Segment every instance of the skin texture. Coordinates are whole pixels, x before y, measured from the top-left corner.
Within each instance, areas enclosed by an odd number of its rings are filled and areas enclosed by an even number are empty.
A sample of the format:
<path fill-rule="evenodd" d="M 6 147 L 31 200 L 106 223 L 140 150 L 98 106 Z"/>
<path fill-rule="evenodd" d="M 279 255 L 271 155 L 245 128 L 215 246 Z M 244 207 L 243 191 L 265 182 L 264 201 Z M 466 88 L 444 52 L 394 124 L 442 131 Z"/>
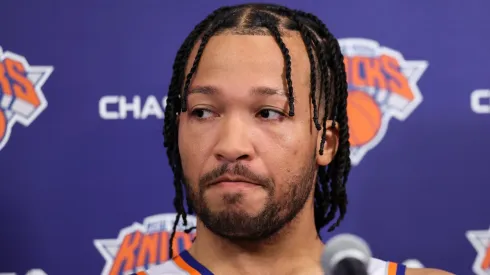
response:
<path fill-rule="evenodd" d="M 232 36 L 236 39 L 227 39 L 229 36 L 217 36 L 209 42 L 189 91 L 188 104 L 189 108 L 186 119 L 182 116 L 179 145 L 193 147 L 191 151 L 195 155 L 189 156 L 181 152 L 184 171 L 189 171 L 188 167 L 203 167 L 201 173 L 185 173 L 196 212 L 201 219 L 215 234 L 235 239 L 263 239 L 271 236 L 292 219 L 302 208 L 313 188 L 313 179 L 316 168 L 315 156 L 317 133 L 312 131 L 308 94 L 309 76 L 300 74 L 293 81 L 298 83 L 298 94 L 296 100 L 297 115 L 293 117 L 287 116 L 287 99 L 281 75 L 283 69 L 282 54 L 276 50 L 272 56 L 269 49 L 275 42 L 268 36 Z M 220 186 L 205 186 L 222 174 L 214 171 L 225 170 L 226 166 L 237 174 L 263 186 L 252 185 L 242 186 L 240 191 Z M 292 70 L 308 71 L 310 61 L 298 51 L 292 52 L 293 56 L 303 57 Z M 275 224 L 279 227 L 269 228 Z M 291 42 L 302 42 L 296 39 Z"/>
<path fill-rule="evenodd" d="M 269 36 L 236 35 L 224 33 L 211 38 L 204 52 L 196 73 L 190 85 L 187 111 L 179 115 L 179 150 L 185 178 L 187 192 L 190 196 L 198 217 L 197 232 L 198 237 L 189 251 L 197 260 L 216 274 L 324 274 L 318 262 L 324 245 L 317 236 L 314 220 L 313 201 L 314 181 L 318 165 L 326 165 L 332 160 L 337 148 L 337 133 L 335 129 L 327 131 L 327 140 L 323 156 L 318 153 L 321 136 L 312 123 L 312 109 L 309 92 L 310 85 L 309 62 L 304 45 L 299 35 L 291 32 L 283 37 L 292 59 L 292 79 L 295 97 L 295 117 L 288 117 L 288 101 L 284 93 L 287 89 L 285 82 L 283 57 L 274 39 Z M 209 186 L 221 175 L 242 176 L 241 181 L 250 181 L 257 184 L 241 183 L 231 183 Z M 196 54 L 199 42 L 191 54 L 187 68 L 188 73 Z M 408 274 L 450 274 L 436 271 L 432 273 L 422 273 L 418 270 Z"/>

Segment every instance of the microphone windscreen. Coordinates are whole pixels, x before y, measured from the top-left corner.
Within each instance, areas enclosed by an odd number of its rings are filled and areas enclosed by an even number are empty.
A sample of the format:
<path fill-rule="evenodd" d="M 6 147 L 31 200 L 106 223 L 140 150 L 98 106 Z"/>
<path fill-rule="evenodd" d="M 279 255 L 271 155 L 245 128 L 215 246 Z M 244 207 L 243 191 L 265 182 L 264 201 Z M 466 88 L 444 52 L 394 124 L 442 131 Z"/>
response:
<path fill-rule="evenodd" d="M 340 262 L 346 259 L 355 259 L 363 263 L 367 269 L 371 258 L 371 251 L 369 247 L 365 241 L 359 237 L 351 234 L 341 234 L 331 238 L 326 244 L 321 260 L 322 267 L 326 274 L 333 274 L 333 271 Z"/>

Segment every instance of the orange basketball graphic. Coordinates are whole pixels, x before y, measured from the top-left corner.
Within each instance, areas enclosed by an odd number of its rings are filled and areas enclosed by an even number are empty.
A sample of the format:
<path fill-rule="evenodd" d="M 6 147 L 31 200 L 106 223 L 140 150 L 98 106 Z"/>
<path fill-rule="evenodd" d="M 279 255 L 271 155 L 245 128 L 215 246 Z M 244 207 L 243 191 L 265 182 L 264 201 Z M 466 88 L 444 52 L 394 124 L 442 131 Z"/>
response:
<path fill-rule="evenodd" d="M 7 125 L 7 121 L 3 111 L 1 109 L 0 111 L 0 142 L 5 137 L 6 133 Z"/>
<path fill-rule="evenodd" d="M 350 91 L 348 97 L 347 110 L 350 132 L 350 141 L 352 147 L 361 146 L 372 140 L 376 135 L 380 128 L 382 115 L 379 107 L 372 97 L 361 91 Z"/>

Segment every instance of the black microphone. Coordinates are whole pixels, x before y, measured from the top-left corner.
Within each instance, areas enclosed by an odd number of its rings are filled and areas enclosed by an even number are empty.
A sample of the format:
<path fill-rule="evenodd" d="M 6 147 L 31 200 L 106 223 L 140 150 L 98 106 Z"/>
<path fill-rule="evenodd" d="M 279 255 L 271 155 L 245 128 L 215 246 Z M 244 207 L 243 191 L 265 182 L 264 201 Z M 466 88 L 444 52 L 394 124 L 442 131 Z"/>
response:
<path fill-rule="evenodd" d="M 359 237 L 351 234 L 341 234 L 332 238 L 327 242 L 321 259 L 322 267 L 326 275 L 368 275 L 367 269 L 371 258 L 371 252 L 366 242 Z"/>

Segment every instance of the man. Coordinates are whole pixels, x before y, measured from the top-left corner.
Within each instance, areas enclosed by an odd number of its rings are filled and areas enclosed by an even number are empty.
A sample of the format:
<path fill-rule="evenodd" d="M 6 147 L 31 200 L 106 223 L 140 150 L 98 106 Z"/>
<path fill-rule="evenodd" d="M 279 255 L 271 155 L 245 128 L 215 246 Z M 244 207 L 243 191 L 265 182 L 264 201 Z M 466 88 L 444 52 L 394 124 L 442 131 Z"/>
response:
<path fill-rule="evenodd" d="M 350 169 L 349 134 L 346 107 L 348 93 L 343 58 L 337 41 L 320 20 L 310 14 L 276 5 L 250 4 L 217 9 L 193 30 L 179 50 L 175 59 L 165 115 L 164 138 L 170 165 L 173 171 L 176 194 L 174 205 L 178 213 L 174 229 L 182 216 L 186 225 L 186 214 L 195 212 L 198 218 L 196 238 L 191 248 L 165 263 L 138 274 L 162 275 L 169 274 L 323 274 L 320 259 L 324 246 L 319 236 L 319 230 L 337 218 L 329 230 L 333 230 L 345 216 L 347 203 L 345 186 Z M 401 265 L 373 259 L 368 267 L 370 275 L 431 274 L 449 274 L 442 271 L 426 269 L 406 269 Z M 186 194 L 187 212 L 183 203 Z"/>

